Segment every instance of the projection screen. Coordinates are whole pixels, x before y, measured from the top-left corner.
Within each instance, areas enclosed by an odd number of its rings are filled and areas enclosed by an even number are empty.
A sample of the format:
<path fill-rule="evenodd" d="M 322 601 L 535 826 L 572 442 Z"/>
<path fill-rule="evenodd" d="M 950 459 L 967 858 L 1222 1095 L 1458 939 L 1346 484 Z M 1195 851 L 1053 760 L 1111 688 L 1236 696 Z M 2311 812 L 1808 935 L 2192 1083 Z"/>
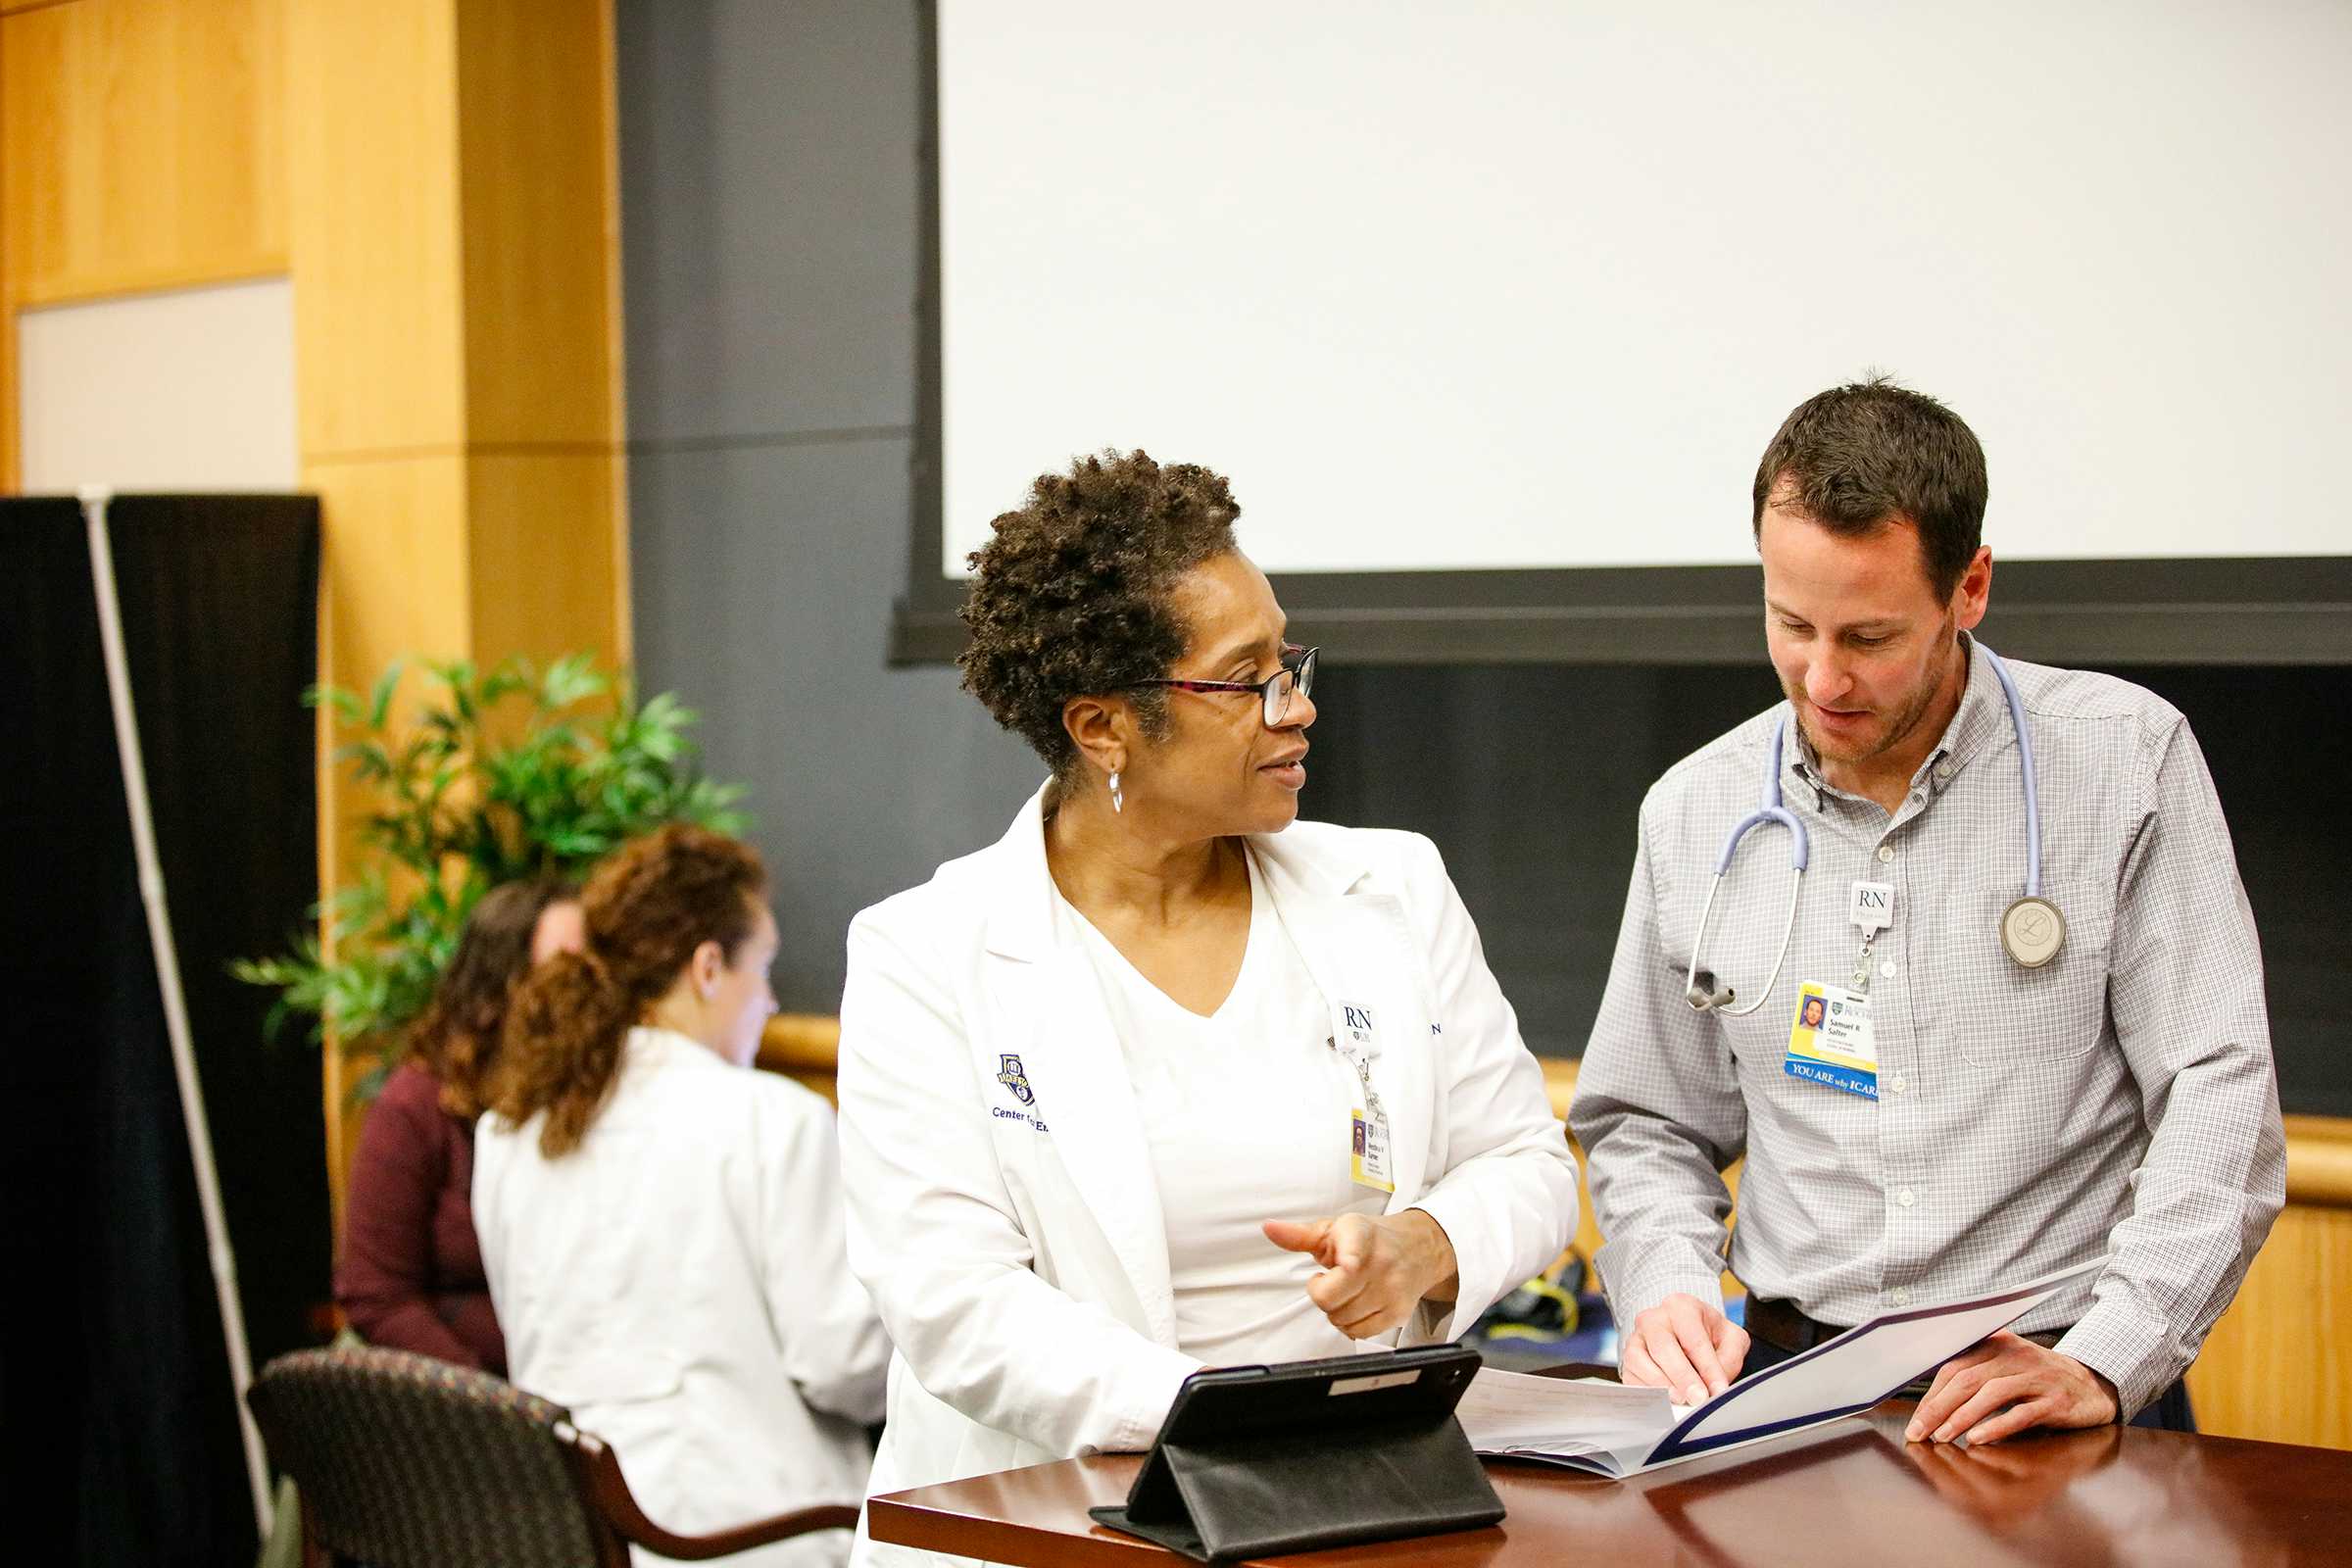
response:
<path fill-rule="evenodd" d="M 2340 260 L 2352 251 L 2352 10 L 2336 4 L 1891 7 L 1829 0 L 1767 8 L 1694 0 L 1646 5 L 1199 0 L 1179 8 L 1055 0 L 937 0 L 935 277 L 926 475 L 899 638 L 902 655 L 950 653 L 962 560 L 1036 474 L 1106 446 L 1211 465 L 1233 478 L 1246 549 L 1277 578 L 1294 614 L 1396 660 L 1752 658 L 1756 609 L 1748 494 L 1757 456 L 1788 409 L 1820 388 L 1878 371 L 1944 399 L 1988 450 L 1997 603 L 2044 658 L 2345 660 L 2349 532 L 2328 483 L 2352 416 L 2352 320 Z"/>

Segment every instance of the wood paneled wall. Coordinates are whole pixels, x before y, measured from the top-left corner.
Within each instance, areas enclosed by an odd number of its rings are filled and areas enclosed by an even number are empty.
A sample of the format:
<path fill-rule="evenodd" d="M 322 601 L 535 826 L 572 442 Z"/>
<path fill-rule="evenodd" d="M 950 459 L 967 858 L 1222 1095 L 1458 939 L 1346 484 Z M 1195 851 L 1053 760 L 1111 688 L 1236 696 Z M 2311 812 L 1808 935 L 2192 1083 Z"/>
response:
<path fill-rule="evenodd" d="M 0 492 L 16 488 L 18 472 L 16 320 L 20 310 L 133 292 L 280 274 L 287 270 L 283 0 L 20 0 L 0 6 Z"/>
<path fill-rule="evenodd" d="M 2334 1118 L 2287 1116 L 2288 1201 L 2230 1308 L 2217 1324 L 2189 1376 L 2191 1395 L 2202 1430 L 2227 1435 L 2352 1448 L 2352 1122 Z"/>
<path fill-rule="evenodd" d="M 328 612 L 321 641 L 326 679 L 363 686 L 396 656 L 417 653 L 490 662 L 516 653 L 542 660 L 585 648 L 613 661 L 628 657 L 615 168 L 609 0 L 445 0 L 387 6 L 379 0 L 301 0 L 289 22 L 292 226 L 303 474 L 324 503 Z M 333 771 L 321 771 L 322 885 L 340 884 L 353 868 L 352 829 L 367 804 Z M 337 1059 L 330 1056 L 326 1089 L 337 1198 L 351 1133 Z"/>
<path fill-rule="evenodd" d="M 284 0 L 68 0 L 43 7 L 19 7 L 0 21 L 5 30 L 8 277 L 14 303 L 31 305 L 284 272 L 287 249 L 282 75 Z"/>
<path fill-rule="evenodd" d="M 395 657 L 544 659 L 587 648 L 613 662 L 629 657 L 619 341 L 619 269 L 611 0 L 0 0 L 0 490 L 16 485 L 15 325 L 20 309 L 134 291 L 290 273 L 294 286 L 299 441 L 304 484 L 322 499 L 321 679 L 364 687 Z M 366 808 L 331 765 L 321 724 L 321 889 L 332 889 L 354 870 L 353 823 Z M 324 1089 L 337 1205 L 351 1131 L 339 1056 L 329 1053 Z"/>

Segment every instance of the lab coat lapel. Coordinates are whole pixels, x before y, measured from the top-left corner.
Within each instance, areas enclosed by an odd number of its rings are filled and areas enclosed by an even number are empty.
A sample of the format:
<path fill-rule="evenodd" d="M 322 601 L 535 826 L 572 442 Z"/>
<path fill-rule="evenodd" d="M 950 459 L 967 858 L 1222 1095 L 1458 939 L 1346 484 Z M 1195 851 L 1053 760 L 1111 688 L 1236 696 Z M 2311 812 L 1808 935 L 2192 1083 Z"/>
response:
<path fill-rule="evenodd" d="M 1424 1190 L 1430 1152 L 1431 1054 L 1424 1039 L 1430 1028 L 1427 1009 L 1413 981 L 1422 961 L 1413 950 L 1400 902 L 1391 894 L 1361 891 L 1348 872 L 1267 849 L 1281 840 L 1256 840 L 1262 869 L 1283 923 L 1330 1008 L 1335 1040 L 1344 1025 L 1339 1010 L 1349 1005 L 1370 1011 L 1379 1048 L 1369 1072 L 1389 1116 L 1396 1190 L 1390 1210 L 1404 1207 Z M 1330 892 L 1335 881 L 1350 887 L 1348 892 Z"/>
<path fill-rule="evenodd" d="M 1175 1324 L 1163 1213 L 1142 1117 L 1127 1066 L 1091 964 L 1081 949 L 1066 948 L 1028 969 L 1033 992 L 1027 1016 L 1034 1020 L 1026 1061 L 1038 1107 L 1070 1179 L 1133 1283 L 1154 1339 L 1175 1345 Z"/>
<path fill-rule="evenodd" d="M 1054 893 L 1044 855 L 1039 799 L 1034 798 L 998 849 L 1006 856 L 1005 898 L 991 925 L 988 984 L 1000 1003 L 1001 1040 L 1017 1042 L 1035 1104 L 1073 1186 L 1132 1283 L 1153 1338 L 1173 1348 L 1175 1323 L 1163 1213 L 1139 1104 L 1096 974 L 1082 948 L 1060 942 L 1054 917 Z M 981 1064 L 990 1079 L 1001 1069 L 994 1059 Z"/>

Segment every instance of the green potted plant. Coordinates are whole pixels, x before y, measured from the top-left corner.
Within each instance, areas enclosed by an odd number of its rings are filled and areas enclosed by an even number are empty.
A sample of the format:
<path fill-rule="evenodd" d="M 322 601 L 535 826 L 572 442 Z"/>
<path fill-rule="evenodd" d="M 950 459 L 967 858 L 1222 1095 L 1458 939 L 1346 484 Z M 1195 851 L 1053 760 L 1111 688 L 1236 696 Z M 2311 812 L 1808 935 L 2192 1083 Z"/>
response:
<path fill-rule="evenodd" d="M 600 672 L 589 655 L 574 655 L 541 669 L 513 659 L 483 672 L 467 662 L 425 663 L 430 686 L 423 702 L 402 722 L 393 715 L 404 664 L 387 669 L 367 697 L 336 687 L 313 688 L 305 702 L 330 709 L 350 739 L 335 753 L 375 803 L 359 835 L 371 856 L 361 878 L 310 912 L 331 926 L 331 945 L 314 930 L 296 937 L 286 954 L 233 963 L 236 977 L 279 992 L 267 1024 L 274 1036 L 297 1014 L 311 1018 L 310 1036 L 376 1059 L 354 1083 L 355 1100 L 371 1100 L 397 1055 L 401 1029 L 422 1011 L 475 901 L 490 888 L 514 879 L 553 875 L 574 878 L 625 839 L 676 819 L 739 833 L 747 819 L 732 808 L 744 790 L 702 778 L 688 731 L 698 716 L 667 693 L 637 703 L 626 679 Z"/>

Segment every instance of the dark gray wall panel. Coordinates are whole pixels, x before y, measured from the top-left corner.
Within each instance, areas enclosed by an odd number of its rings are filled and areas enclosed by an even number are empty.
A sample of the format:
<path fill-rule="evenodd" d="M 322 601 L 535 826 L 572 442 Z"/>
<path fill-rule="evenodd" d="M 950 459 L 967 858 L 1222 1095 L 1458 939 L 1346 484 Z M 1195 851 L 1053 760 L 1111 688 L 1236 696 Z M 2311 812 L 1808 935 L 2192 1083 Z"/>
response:
<path fill-rule="evenodd" d="M 1593 1029 L 1622 913 L 1641 801 L 1659 771 L 1775 698 L 1773 679 L 1763 666 L 1597 670 L 1573 666 L 1367 667 L 1352 663 L 1343 645 L 1325 649 L 1304 809 L 1316 819 L 1422 831 L 1438 844 L 1531 1048 L 1544 1054 L 1580 1054 Z"/>
<path fill-rule="evenodd" d="M 632 466 L 639 664 L 649 690 L 675 687 L 704 714 L 703 737 L 711 775 L 749 783 L 756 840 L 769 863 L 783 944 L 774 978 L 787 1009 L 830 1012 L 839 1005 L 845 929 L 858 908 L 925 878 L 938 862 L 993 841 L 1044 771 L 1023 744 L 997 728 L 947 667 L 889 669 L 883 662 L 890 592 L 901 564 L 907 487 L 904 441 L 641 454 Z"/>
<path fill-rule="evenodd" d="M 839 1005 L 845 925 L 858 907 L 922 879 L 938 861 L 991 842 L 1042 773 L 1037 761 L 959 690 L 953 667 L 886 668 L 890 600 L 906 575 L 918 268 L 918 18 L 914 5 L 866 0 L 799 4 L 621 0 L 616 9 L 631 447 L 631 546 L 638 667 L 646 690 L 676 689 L 699 710 L 710 772 L 751 784 L 757 842 L 771 864 L 784 945 L 775 980 L 785 1007 L 829 1012 Z"/>
<path fill-rule="evenodd" d="M 619 0 L 616 7 L 629 422 L 633 443 L 808 439 L 831 431 L 904 430 L 914 417 L 919 36 L 914 6 L 871 0 L 784 5 L 771 0 Z M 905 535 L 904 509 L 889 523 Z"/>

